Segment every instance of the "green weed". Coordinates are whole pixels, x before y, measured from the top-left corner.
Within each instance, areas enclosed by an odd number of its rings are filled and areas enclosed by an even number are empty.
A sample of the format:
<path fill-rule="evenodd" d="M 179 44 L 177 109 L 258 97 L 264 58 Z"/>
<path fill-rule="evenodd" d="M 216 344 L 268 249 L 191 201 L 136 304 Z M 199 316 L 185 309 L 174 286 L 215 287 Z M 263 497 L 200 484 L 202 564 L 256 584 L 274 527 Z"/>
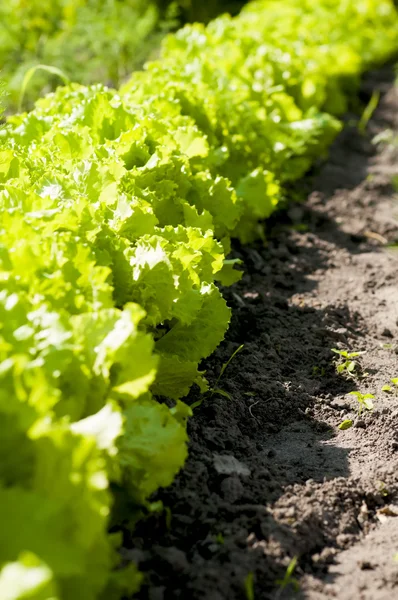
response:
<path fill-rule="evenodd" d="M 324 367 L 314 366 L 312 368 L 312 377 L 316 378 L 319 377 L 324 377 L 326 373 L 326 371 Z"/>
<path fill-rule="evenodd" d="M 247 576 L 244 583 L 246 598 L 248 600 L 255 600 L 254 585 L 254 576 L 253 572 L 250 572 Z"/>
<path fill-rule="evenodd" d="M 281 590 L 285 590 L 287 587 L 291 586 L 296 593 L 299 589 L 299 584 L 296 578 L 293 577 L 293 575 L 297 565 L 298 559 L 296 556 L 290 562 L 287 568 L 283 579 L 276 580 L 276 584 L 280 587 Z"/>
<path fill-rule="evenodd" d="M 243 343 L 236 349 L 226 363 L 223 364 L 221 368 L 220 373 L 213 387 L 205 392 L 204 396 L 208 396 L 212 399 L 215 394 L 220 395 L 230 400 L 232 399 L 230 394 L 218 386 L 227 368 L 231 362 L 236 356 L 244 347 Z M 200 406 L 203 403 L 204 397 L 191 405 L 192 410 Z"/>
<path fill-rule="evenodd" d="M 355 396 L 356 397 L 359 404 L 358 413 L 360 416 L 364 409 L 365 409 L 369 411 L 373 410 L 374 407 L 373 400 L 375 396 L 371 394 L 362 394 L 361 392 L 357 391 L 353 391 L 348 394 Z"/>
<path fill-rule="evenodd" d="M 380 494 L 384 497 L 390 496 L 389 495 L 390 492 L 389 492 L 384 482 L 382 481 L 378 481 L 378 487 Z"/>
<path fill-rule="evenodd" d="M 349 352 L 346 350 L 339 350 L 335 348 L 332 348 L 331 351 L 340 356 L 344 360 L 336 365 L 336 369 L 338 373 L 345 373 L 348 375 L 353 376 L 357 369 L 359 362 L 353 359 L 365 353 L 363 352 Z"/>
<path fill-rule="evenodd" d="M 382 391 L 385 392 L 398 394 L 398 378 L 393 378 L 389 380 L 392 382 L 394 387 L 391 386 L 387 384 L 382 387 Z"/>
<path fill-rule="evenodd" d="M 23 102 L 25 97 L 26 91 L 31 80 L 37 71 L 43 71 L 51 75 L 54 75 L 61 79 L 65 86 L 70 83 L 70 79 L 65 72 L 55 66 L 40 64 L 38 64 L 29 69 L 25 74 L 22 83 L 21 87 L 19 100 L 18 105 L 18 111 L 22 113 Z"/>
<path fill-rule="evenodd" d="M 220 388 L 219 389 L 219 384 L 227 368 L 232 361 L 236 356 L 244 347 L 243 343 L 236 349 L 227 362 L 223 364 L 218 377 L 215 383 L 214 387 L 209 390 L 210 397 L 212 397 L 216 394 L 221 395 L 231 400 L 230 394 Z"/>
<path fill-rule="evenodd" d="M 367 126 L 375 111 L 379 103 L 380 97 L 380 90 L 375 90 L 372 95 L 370 100 L 364 111 L 358 124 L 358 129 L 360 133 L 364 134 Z"/>

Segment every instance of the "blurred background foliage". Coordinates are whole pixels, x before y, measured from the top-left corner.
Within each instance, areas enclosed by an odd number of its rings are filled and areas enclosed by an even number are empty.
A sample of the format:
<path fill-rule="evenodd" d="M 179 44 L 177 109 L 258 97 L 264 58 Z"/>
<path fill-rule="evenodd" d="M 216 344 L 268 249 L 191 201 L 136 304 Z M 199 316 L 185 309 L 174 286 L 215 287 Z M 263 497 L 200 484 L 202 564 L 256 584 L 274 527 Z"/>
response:
<path fill-rule="evenodd" d="M 224 11 L 234 15 L 238 13 L 240 9 L 245 2 L 244 0 L 190 0 L 180 0 L 176 2 L 171 2 L 168 0 L 158 0 L 158 5 L 164 10 L 173 5 L 177 9 L 181 23 L 193 22 L 197 21 L 206 23 Z"/>
<path fill-rule="evenodd" d="M 188 22 L 197 21 L 207 22 L 221 12 L 227 11 L 236 14 L 245 2 L 238 0 L 82 0 L 0 0 L 0 78 L 5 81 L 7 92 L 6 104 L 9 111 L 16 110 L 25 74 L 36 65 L 43 64 L 60 69 L 70 80 L 86 84 L 101 82 L 111 86 L 118 86 L 134 70 L 141 67 L 146 60 L 155 56 L 161 39 L 165 34 Z M 29 108 L 37 97 L 50 91 L 61 82 L 56 74 L 41 70 L 37 70 L 31 80 L 24 98 L 24 108 Z"/>

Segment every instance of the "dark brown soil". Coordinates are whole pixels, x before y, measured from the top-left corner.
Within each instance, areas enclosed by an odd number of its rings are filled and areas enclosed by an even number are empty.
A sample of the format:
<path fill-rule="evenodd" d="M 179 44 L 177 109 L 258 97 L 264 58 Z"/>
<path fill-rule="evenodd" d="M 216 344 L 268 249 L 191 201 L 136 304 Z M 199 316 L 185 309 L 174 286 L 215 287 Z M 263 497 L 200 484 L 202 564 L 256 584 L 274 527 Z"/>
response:
<path fill-rule="evenodd" d="M 398 130 L 398 97 L 389 68 L 369 75 L 362 88 L 363 102 L 375 88 L 382 92 L 381 102 L 364 135 L 351 120 L 333 148 L 328 162 L 302 185 L 309 190 L 307 202 L 293 206 L 271 224 L 267 243 L 235 248 L 235 254 L 245 262 L 245 274 L 241 282 L 225 293 L 234 313 L 227 339 L 207 364 L 209 380 L 214 382 L 223 364 L 242 343 L 245 347 L 232 361 L 219 385 L 231 396 L 214 395 L 195 410 L 189 426 L 191 441 L 189 462 L 172 487 L 157 495 L 171 511 L 170 527 L 163 516 L 153 516 L 141 525 L 133 538 L 126 535 L 124 555 L 138 561 L 148 580 L 138 596 L 139 600 L 261 600 L 286 598 L 384 600 L 398 598 L 398 564 L 393 557 L 398 551 L 398 487 L 398 395 L 381 392 L 382 386 L 398 375 L 398 256 L 386 244 L 398 238 L 397 204 L 391 181 L 398 173 L 398 150 L 390 144 L 371 144 L 373 137 L 388 128 Z M 362 351 L 354 376 L 337 374 L 332 348 Z M 358 415 L 358 401 L 347 393 L 354 390 L 375 394 L 375 410 Z M 293 576 L 300 586 L 278 584 L 294 556 L 298 563 Z M 342 432 L 337 426 L 345 419 L 353 419 L 353 427 Z M 189 403 L 200 397 L 192 392 Z"/>

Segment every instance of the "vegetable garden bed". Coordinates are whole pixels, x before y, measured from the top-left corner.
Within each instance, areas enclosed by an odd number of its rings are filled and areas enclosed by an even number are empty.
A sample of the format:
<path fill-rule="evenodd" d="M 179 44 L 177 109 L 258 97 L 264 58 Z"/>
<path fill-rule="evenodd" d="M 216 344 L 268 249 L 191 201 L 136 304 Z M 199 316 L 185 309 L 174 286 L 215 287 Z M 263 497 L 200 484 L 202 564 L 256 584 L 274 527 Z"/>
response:
<path fill-rule="evenodd" d="M 290 208 L 291 224 L 278 212 L 308 184 L 301 178 L 318 165 L 342 127 L 338 118 L 349 110 L 363 72 L 391 56 L 398 41 L 398 18 L 389 0 L 350 3 L 338 0 L 277 2 L 270 0 L 251 3 L 235 20 L 225 15 L 206 26 L 192 25 L 165 40 L 159 60 L 137 73 L 118 91 L 96 85 L 88 88 L 72 84 L 38 101 L 33 112 L 12 116 L 0 134 L 1 320 L 0 357 L 0 507 L 5 518 L 0 531 L 0 587 L 9 599 L 111 600 L 134 595 L 173 598 L 271 597 L 277 579 L 277 596 L 292 583 L 293 569 L 308 570 L 333 534 L 311 522 L 333 523 L 334 513 L 349 520 L 336 534 L 355 535 L 357 503 L 371 524 L 374 511 L 391 497 L 393 486 L 386 474 L 379 492 L 355 492 L 353 482 L 335 479 L 349 474 L 347 452 L 333 445 L 330 427 L 340 424 L 313 399 L 355 390 L 362 413 L 352 429 L 342 406 L 344 441 L 370 425 L 371 397 L 349 387 L 355 377 L 370 383 L 372 373 L 362 355 L 347 356 L 336 376 L 328 337 L 338 352 L 352 352 L 351 339 L 364 333 L 362 350 L 370 351 L 372 309 L 361 317 L 366 291 L 377 288 L 376 275 L 394 292 L 392 259 L 373 250 L 396 232 L 389 215 L 389 232 L 360 224 L 359 205 L 371 213 L 372 201 L 355 200 L 366 170 L 365 158 L 371 147 L 363 136 L 376 95 L 356 130 L 348 127 L 334 149 L 338 156 L 320 176 L 319 190 L 304 208 L 297 204 Z M 309 520 L 297 518 L 301 494 L 285 487 L 309 479 L 303 498 L 317 498 L 328 492 L 344 499 L 327 518 L 303 509 Z M 379 219 L 384 205 L 378 195 L 393 175 L 381 168 L 365 181 L 380 202 L 375 210 Z M 347 279 L 344 270 L 364 255 L 371 260 Z M 355 191 L 330 196 L 337 180 Z M 223 346 L 206 367 L 205 362 L 224 338 L 232 313 L 232 323 Z M 376 167 L 390 164 L 396 158 L 387 152 L 376 159 Z M 187 458 L 188 439 L 191 452 L 185 469 L 167 490 Z M 385 325 L 382 335 L 394 337 L 395 325 Z M 290 557 L 293 561 L 284 576 L 280 566 Z M 384 107 L 394 107 L 394 99 L 384 96 Z M 315 483 L 327 476 L 333 483 Z"/>

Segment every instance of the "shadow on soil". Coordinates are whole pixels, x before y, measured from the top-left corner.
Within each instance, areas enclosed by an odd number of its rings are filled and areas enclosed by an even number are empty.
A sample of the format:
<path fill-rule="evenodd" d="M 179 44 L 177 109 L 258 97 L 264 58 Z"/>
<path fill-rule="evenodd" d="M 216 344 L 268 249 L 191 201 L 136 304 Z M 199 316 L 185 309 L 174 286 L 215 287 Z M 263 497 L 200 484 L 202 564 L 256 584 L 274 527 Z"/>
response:
<path fill-rule="evenodd" d="M 294 533 L 289 527 L 276 521 L 265 506 L 278 500 L 285 485 L 303 484 L 310 479 L 318 482 L 348 475 L 347 452 L 333 444 L 334 436 L 328 425 L 313 418 L 314 402 L 327 402 L 335 395 L 341 395 L 352 389 L 350 383 L 336 374 L 330 349 L 340 342 L 349 346 L 349 338 L 360 334 L 356 316 L 346 306 L 317 308 L 314 295 L 314 306 L 294 304 L 292 296 L 315 289 L 314 272 L 326 266 L 329 258 L 310 233 L 302 234 L 288 230 L 281 233 L 265 247 L 236 248 L 235 252 L 245 261 L 245 275 L 240 283 L 224 292 L 233 313 L 231 326 L 225 341 L 205 366 L 211 384 L 240 343 L 245 348 L 233 359 L 219 385 L 231 397 L 215 396 L 197 408 L 189 426 L 190 456 L 186 466 L 171 488 L 163 491 L 157 497 L 173 510 L 170 530 L 165 526 L 164 517 L 152 517 L 137 529 L 133 538 L 126 539 L 126 547 L 135 547 L 131 555 L 150 576 L 150 586 L 144 588 L 138 597 L 152 600 L 191 599 L 222 600 L 245 597 L 245 580 L 250 572 L 257 572 L 262 591 L 260 598 L 273 598 L 275 580 L 284 576 L 283 570 L 266 551 L 273 539 L 289 556 L 311 554 L 323 548 L 322 534 L 313 535 L 309 545 L 307 535 Z M 218 471 L 217 462 L 218 455 L 231 455 L 239 462 L 227 473 Z M 199 395 L 193 391 L 187 403 L 198 401 Z M 250 469 L 250 475 L 238 474 L 241 467 Z"/>
<path fill-rule="evenodd" d="M 321 307 L 316 295 L 316 274 L 333 266 L 333 245 L 353 253 L 366 251 L 365 239 L 342 232 L 337 221 L 310 205 L 294 205 L 286 214 L 269 224 L 269 245 L 234 246 L 234 255 L 243 259 L 245 272 L 241 282 L 223 292 L 234 313 L 226 340 L 204 366 L 210 383 L 214 383 L 222 366 L 242 343 L 245 347 L 231 362 L 219 385 L 231 397 L 216 396 L 203 402 L 189 423 L 190 455 L 186 466 L 171 487 L 156 495 L 171 511 L 171 524 L 164 515 L 153 515 L 137 527 L 133 535 L 125 534 L 124 556 L 136 561 L 148 579 L 137 597 L 142 600 L 261 600 L 298 597 L 290 588 L 284 592 L 274 584 L 277 579 L 283 579 L 290 558 L 300 555 L 300 566 L 310 564 L 310 557 L 325 547 L 322 518 L 311 513 L 296 526 L 293 511 L 290 526 L 288 513 L 284 512 L 283 522 L 266 508 L 288 494 L 292 486 L 324 481 L 348 476 L 348 450 L 335 446 L 333 433 L 327 424 L 315 418 L 314 405 L 320 403 L 338 411 L 343 407 L 334 405 L 334 398 L 352 390 L 352 383 L 336 374 L 331 349 L 336 346 L 351 348 L 364 334 L 364 322 L 343 302 Z M 352 189 L 366 178 L 368 162 L 374 149 L 355 129 L 343 133 L 335 145 L 328 163 L 316 177 L 315 190 L 322 195 L 322 205 L 339 188 Z M 219 467 L 219 455 L 233 457 L 226 470 Z M 201 397 L 194 389 L 187 400 L 190 405 Z M 255 573 L 256 595 L 252 590 L 251 573 Z"/>

